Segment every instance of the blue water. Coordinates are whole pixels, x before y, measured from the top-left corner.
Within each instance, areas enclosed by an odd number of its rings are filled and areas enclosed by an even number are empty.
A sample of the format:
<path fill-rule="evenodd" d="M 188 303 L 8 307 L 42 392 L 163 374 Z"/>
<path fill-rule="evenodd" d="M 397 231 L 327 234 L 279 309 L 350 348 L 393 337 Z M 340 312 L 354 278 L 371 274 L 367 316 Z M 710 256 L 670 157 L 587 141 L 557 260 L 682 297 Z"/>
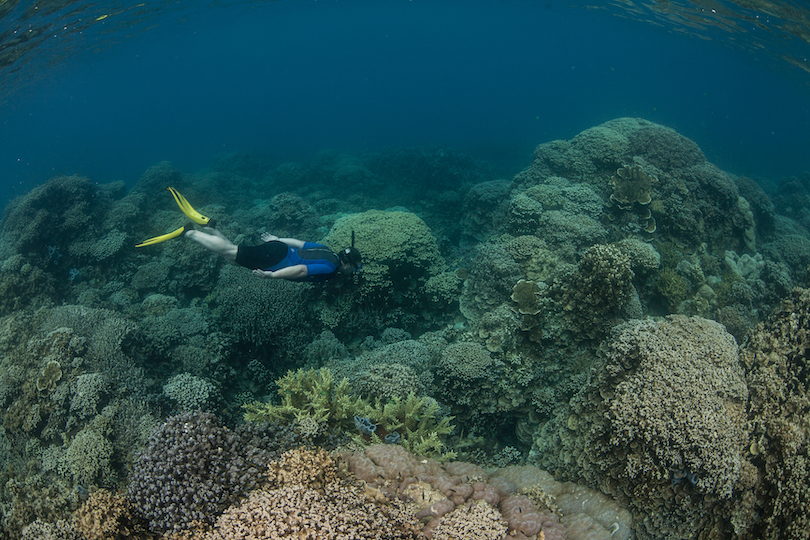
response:
<path fill-rule="evenodd" d="M 529 158 L 533 146 L 556 138 L 569 138 L 582 130 L 618 116 L 638 116 L 670 126 L 698 143 L 710 159 L 725 170 L 769 181 L 810 170 L 810 75 L 786 62 L 733 45 L 733 39 L 719 29 L 707 40 L 622 16 L 621 8 L 590 9 L 553 2 L 503 1 L 386 1 L 305 0 L 274 2 L 179 3 L 155 14 L 136 32 L 119 23 L 130 14 L 111 15 L 79 34 L 54 35 L 42 59 L 33 58 L 0 93 L 0 200 L 19 194 L 57 174 L 83 174 L 100 183 L 123 179 L 131 186 L 145 169 L 163 159 L 190 173 L 208 164 L 214 155 L 240 150 L 291 159 L 330 147 L 353 153 L 385 147 L 442 145 L 462 149 L 517 148 Z M 50 66 L 47 59 L 64 48 L 71 55 Z M 1 30 L 11 29 L 14 22 L 5 18 Z"/>

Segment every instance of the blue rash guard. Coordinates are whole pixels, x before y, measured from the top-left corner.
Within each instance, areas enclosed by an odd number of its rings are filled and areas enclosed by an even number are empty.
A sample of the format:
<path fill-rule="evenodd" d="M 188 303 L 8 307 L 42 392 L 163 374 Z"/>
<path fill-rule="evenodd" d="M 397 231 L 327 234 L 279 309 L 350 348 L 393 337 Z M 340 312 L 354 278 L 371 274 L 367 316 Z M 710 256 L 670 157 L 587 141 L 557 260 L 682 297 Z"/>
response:
<path fill-rule="evenodd" d="M 334 277 L 340 265 L 339 258 L 332 250 L 325 246 L 310 242 L 305 242 L 303 248 L 299 249 L 287 246 L 287 253 L 285 257 L 276 264 L 268 268 L 264 268 L 265 271 L 275 271 L 285 268 L 298 265 L 305 265 L 307 268 L 307 276 L 293 281 L 322 282 Z"/>

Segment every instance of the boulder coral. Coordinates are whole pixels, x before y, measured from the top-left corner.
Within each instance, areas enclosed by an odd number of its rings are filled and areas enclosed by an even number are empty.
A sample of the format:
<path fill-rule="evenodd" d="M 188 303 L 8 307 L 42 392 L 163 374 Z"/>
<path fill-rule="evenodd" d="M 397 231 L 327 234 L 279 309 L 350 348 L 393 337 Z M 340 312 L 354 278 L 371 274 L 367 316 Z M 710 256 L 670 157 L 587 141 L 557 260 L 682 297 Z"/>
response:
<path fill-rule="evenodd" d="M 439 251 L 436 240 L 426 223 L 413 213 L 402 211 L 371 211 L 347 215 L 337 220 L 323 242 L 335 251 L 351 246 L 353 233 L 356 247 L 363 255 L 363 266 L 358 287 L 344 287 L 341 292 L 342 302 L 338 304 L 329 300 L 324 308 L 331 318 L 329 326 L 334 328 L 359 307 L 393 310 L 397 308 L 410 309 L 432 300 L 424 297 L 424 288 L 429 279 L 445 271 L 446 265 Z"/>
<path fill-rule="evenodd" d="M 567 477 L 583 480 L 628 505 L 639 525 L 636 532 L 638 538 L 693 538 L 694 532 L 711 526 L 712 515 L 721 501 L 730 499 L 739 485 L 746 469 L 746 446 L 748 438 L 745 407 L 748 393 L 734 338 L 717 323 L 697 317 L 670 316 L 664 321 L 634 321 L 617 327 L 602 346 L 603 362 L 588 382 L 571 400 L 571 406 L 558 410 L 554 419 L 536 433 L 532 454 L 539 463 Z"/>

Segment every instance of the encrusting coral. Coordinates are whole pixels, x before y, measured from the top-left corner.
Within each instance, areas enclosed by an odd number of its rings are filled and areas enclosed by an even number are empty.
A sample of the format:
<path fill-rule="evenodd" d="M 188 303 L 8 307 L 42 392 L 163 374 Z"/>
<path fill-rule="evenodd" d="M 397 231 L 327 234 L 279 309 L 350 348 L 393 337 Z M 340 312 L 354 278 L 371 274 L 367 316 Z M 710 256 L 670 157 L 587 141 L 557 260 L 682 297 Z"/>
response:
<path fill-rule="evenodd" d="M 492 475 L 479 466 L 464 462 L 441 463 L 431 459 L 420 459 L 397 445 L 372 445 L 361 451 L 343 454 L 341 459 L 354 474 L 371 486 L 391 497 L 398 495 L 407 497 L 415 507 L 416 516 L 424 522 L 423 533 L 434 540 L 455 539 L 495 539 L 508 538 L 523 539 L 578 540 L 614 538 L 627 540 L 632 532 L 629 513 L 609 497 L 588 488 L 569 483 L 561 484 L 548 474 L 535 467 L 509 467 L 495 471 Z M 529 497 L 525 493 L 543 490 L 556 495 L 563 501 L 564 509 L 551 508 L 543 502 Z M 590 528 L 586 534 L 574 534 L 574 530 L 585 531 L 578 523 L 588 523 Z"/>

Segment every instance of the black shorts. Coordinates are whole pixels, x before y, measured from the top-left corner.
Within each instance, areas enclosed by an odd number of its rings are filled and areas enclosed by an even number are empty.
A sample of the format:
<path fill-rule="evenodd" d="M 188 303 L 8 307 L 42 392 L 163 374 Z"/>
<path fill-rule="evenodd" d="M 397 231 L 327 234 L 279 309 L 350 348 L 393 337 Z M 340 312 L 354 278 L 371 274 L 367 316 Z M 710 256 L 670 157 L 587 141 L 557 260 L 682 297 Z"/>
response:
<path fill-rule="evenodd" d="M 260 269 L 265 270 L 274 266 L 284 260 L 288 253 L 288 246 L 280 241 L 271 241 L 255 246 L 238 246 L 235 262 L 240 265 L 250 269 Z"/>

